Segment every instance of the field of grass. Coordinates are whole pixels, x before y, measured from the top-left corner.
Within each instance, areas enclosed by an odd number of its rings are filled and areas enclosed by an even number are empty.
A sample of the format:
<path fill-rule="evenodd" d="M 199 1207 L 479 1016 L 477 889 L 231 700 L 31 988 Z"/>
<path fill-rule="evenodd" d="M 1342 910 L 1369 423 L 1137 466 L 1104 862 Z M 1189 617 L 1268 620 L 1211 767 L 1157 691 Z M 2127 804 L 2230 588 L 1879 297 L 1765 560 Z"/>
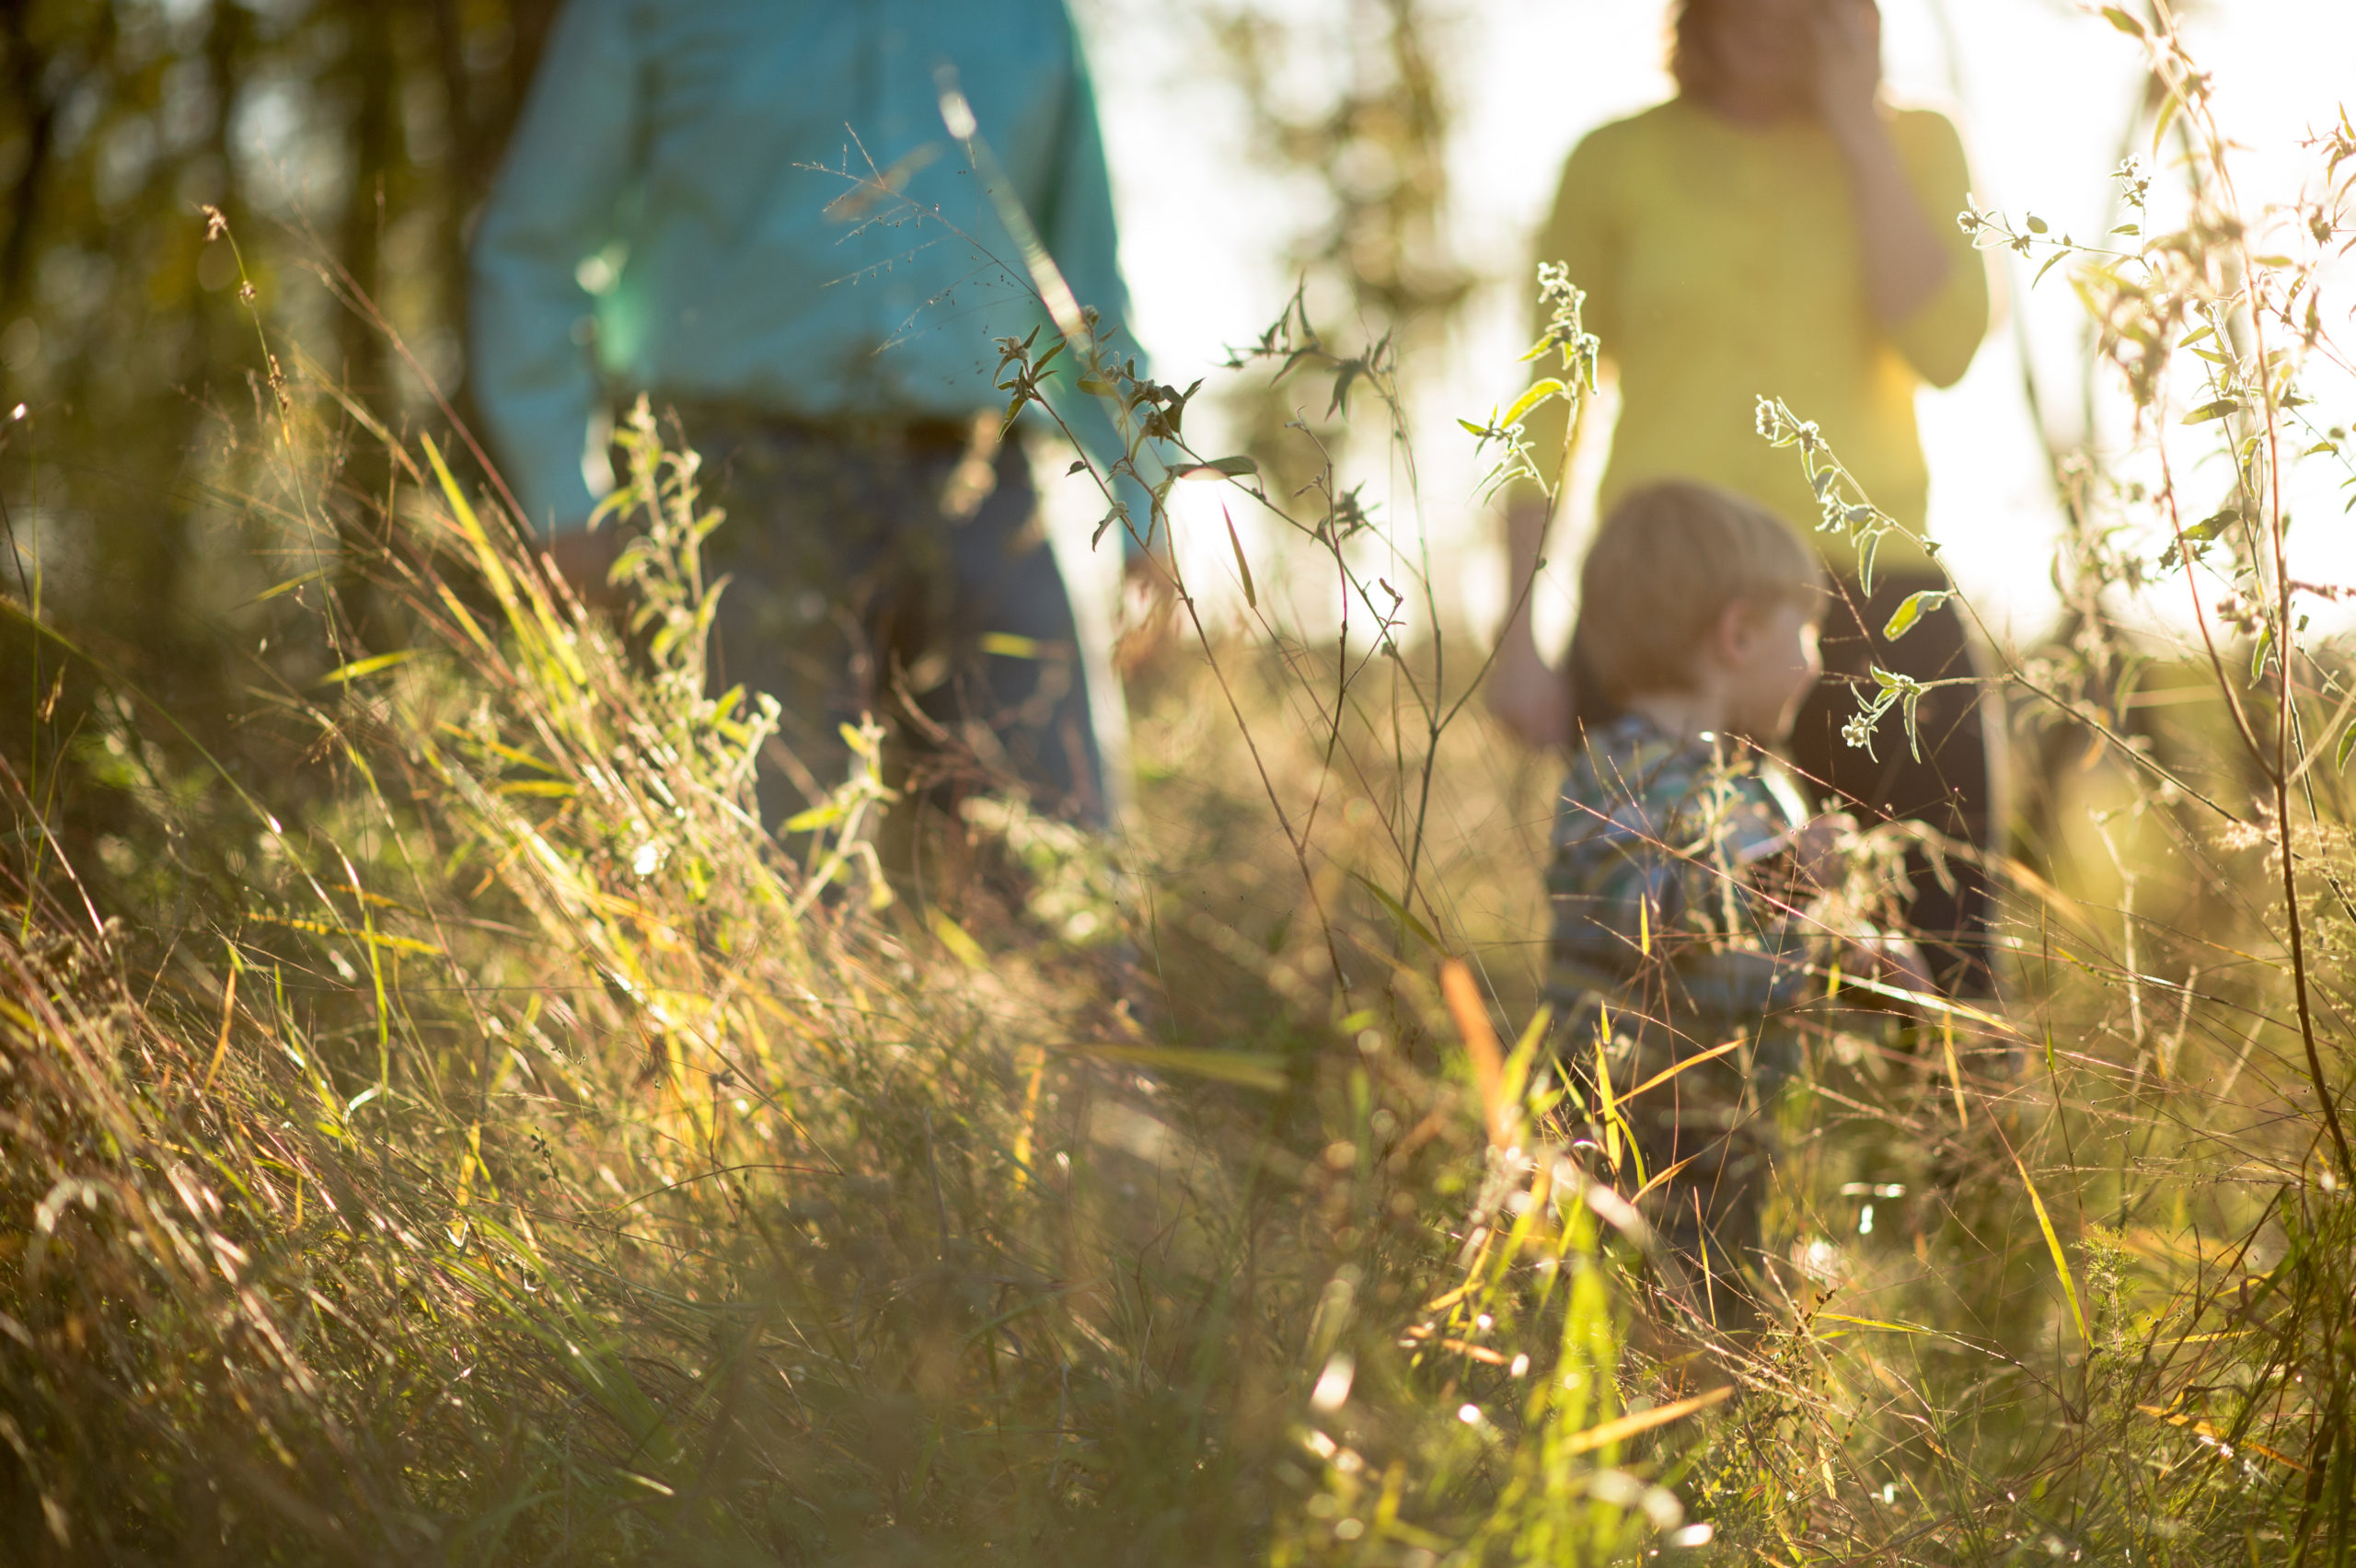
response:
<path fill-rule="evenodd" d="M 1348 634 L 1311 646 L 1268 619 L 1182 631 L 1133 685 L 1139 803 L 1118 844 L 990 801 L 912 818 L 869 759 L 781 845 L 751 816 L 751 773 L 775 716 L 758 697 L 708 693 L 696 468 L 651 420 L 629 429 L 628 627 L 556 588 L 487 493 L 433 442 L 375 429 L 307 365 L 265 360 L 255 418 L 219 428 L 220 572 L 253 582 L 223 627 L 248 675 L 230 714 L 177 708 L 50 612 L 27 577 L 0 606 L 0 1561 L 48 1563 L 1308 1563 L 1392 1568 L 1612 1562 L 2347 1563 L 2356 1553 L 2356 1179 L 2342 1128 L 2356 926 L 2346 650 L 2301 639 L 2313 596 L 2282 566 L 2282 477 L 2295 463 L 2346 464 L 2350 438 L 2300 393 L 2302 367 L 2339 363 L 2317 298 L 2356 132 L 2317 148 L 2327 202 L 2309 214 L 2239 215 L 2199 74 L 2160 33 L 2148 38 L 2196 193 L 2180 226 L 2096 252 L 1987 214 L 1982 238 L 2068 265 L 2136 409 L 2136 451 L 2065 469 L 2073 528 L 2057 564 L 2073 622 L 1998 672 L 2022 767 L 2002 1015 L 1819 1042 L 1787 1102 L 1769 1249 L 1784 1306 L 1762 1337 L 1715 1343 L 1665 1312 L 1634 1219 L 1541 1046 L 1542 859 L 1554 772 L 1487 727 L 1463 640 L 1391 628 L 1418 551 L 1325 468 L 1303 496 L 1267 495 L 1354 595 Z M 1269 357 L 1387 394 L 1383 362 L 1311 341 L 1301 320 Z M 2130 629 L 2190 585 L 2208 617 L 2180 646 Z M 2223 505 L 2178 498 L 2196 456 L 2233 476 Z M 885 873 L 876 844 L 924 845 L 927 874 Z"/>

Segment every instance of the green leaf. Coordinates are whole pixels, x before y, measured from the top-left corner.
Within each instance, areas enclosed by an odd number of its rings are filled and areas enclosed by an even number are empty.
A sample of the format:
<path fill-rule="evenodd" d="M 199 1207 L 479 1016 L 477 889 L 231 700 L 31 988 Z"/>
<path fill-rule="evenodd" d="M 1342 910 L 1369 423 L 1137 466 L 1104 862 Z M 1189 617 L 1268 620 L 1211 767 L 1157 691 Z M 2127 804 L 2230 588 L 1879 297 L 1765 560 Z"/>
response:
<path fill-rule="evenodd" d="M 1185 1073 L 1266 1092 L 1281 1092 L 1287 1086 L 1283 1057 L 1273 1054 L 1209 1049 L 1103 1043 L 1066 1043 L 1055 1047 L 1058 1050 L 1098 1057 L 1145 1069 Z"/>
<path fill-rule="evenodd" d="M 1422 940 L 1437 952 L 1445 953 L 1446 950 L 1426 925 L 1403 905 L 1400 901 L 1365 875 L 1353 870 L 1352 877 L 1368 890 L 1392 917 Z"/>
<path fill-rule="evenodd" d="M 2187 541 L 2206 542 L 2213 539 L 2227 527 L 2241 520 L 2242 514 L 2237 507 L 2227 507 L 2184 529 L 2183 536 Z"/>
<path fill-rule="evenodd" d="M 1209 481 L 1258 474 L 1256 460 L 1247 455 L 1233 455 L 1216 459 L 1182 470 L 1179 477 L 1185 479 Z"/>
<path fill-rule="evenodd" d="M 1527 413 L 1551 398 L 1565 395 L 1567 389 L 1565 383 L 1557 379 L 1545 378 L 1533 383 L 1507 409 L 1499 423 L 1509 426 L 1519 422 Z"/>
<path fill-rule="evenodd" d="M 1255 586 L 1248 562 L 1228 509 L 1221 505 L 1235 559 L 1249 607 L 1256 610 L 1257 605 Z"/>
<path fill-rule="evenodd" d="M 326 569 L 322 569 L 281 582 L 265 590 L 255 597 L 253 603 L 260 603 L 278 596 L 311 582 L 324 580 L 329 574 Z"/>
<path fill-rule="evenodd" d="M 350 683 L 407 662 L 417 655 L 418 650 L 409 649 L 371 656 L 341 666 L 322 676 L 319 685 Z"/>
<path fill-rule="evenodd" d="M 2261 676 L 2272 650 L 2274 640 L 2274 628 L 2269 624 L 2261 629 L 2253 651 L 2250 677 L 2254 682 Z"/>
<path fill-rule="evenodd" d="M 2335 769 L 2344 775 L 2351 751 L 2356 751 L 2356 721 L 2351 721 L 2344 729 L 2337 749 Z"/>
<path fill-rule="evenodd" d="M 841 820 L 846 813 L 844 806 L 836 802 L 826 802 L 804 811 L 788 819 L 782 825 L 782 831 L 791 834 L 809 832 L 832 824 Z"/>
<path fill-rule="evenodd" d="M 2043 1201 L 2016 1154 L 2015 1160 L 2047 1244 L 2082 1341 L 2088 1341 L 2085 1320 L 2063 1248 Z"/>
<path fill-rule="evenodd" d="M 2061 261 L 2071 253 L 2067 250 L 2057 250 L 2039 269 L 2032 279 L 2032 288 Z"/>
<path fill-rule="evenodd" d="M 936 908 L 930 914 L 930 925 L 934 935 L 949 951 L 969 969 L 983 972 L 989 968 L 988 958 L 984 949 L 964 928 L 944 913 Z"/>
<path fill-rule="evenodd" d="M 2152 156 L 2156 158 L 2161 142 L 2181 109 L 2183 101 L 2179 94 L 2171 90 L 2164 99 L 2157 112 L 2152 140 Z"/>
<path fill-rule="evenodd" d="M 2032 213 L 2026 217 L 2026 227 L 2032 235 L 2043 235 L 2049 232 L 2049 226 L 2045 221 Z"/>
<path fill-rule="evenodd" d="M 2179 340 L 2177 346 L 2180 348 L 2189 348 L 2214 335 L 2216 330 L 2213 325 L 2204 326 Z"/>
<path fill-rule="evenodd" d="M 1886 624 L 1883 634 L 1885 639 L 1893 641 L 1901 638 L 1913 628 L 1923 615 L 1938 608 L 1950 597 L 1951 591 L 1926 591 L 1912 593 L 1900 604 Z"/>
<path fill-rule="evenodd" d="M 2103 6 L 2101 15 L 2119 30 L 2140 40 L 2145 37 L 2145 30 L 2141 21 L 2118 6 Z"/>
<path fill-rule="evenodd" d="M 2133 237 L 2141 237 L 2141 227 L 2135 224 L 2130 223 L 2119 225 L 2108 232 L 2114 236 L 2122 236 Z"/>
<path fill-rule="evenodd" d="M 2220 398 L 2200 406 L 2187 414 L 2181 422 L 2187 426 L 2213 421 L 2238 411 L 2241 405 L 2236 398 Z"/>

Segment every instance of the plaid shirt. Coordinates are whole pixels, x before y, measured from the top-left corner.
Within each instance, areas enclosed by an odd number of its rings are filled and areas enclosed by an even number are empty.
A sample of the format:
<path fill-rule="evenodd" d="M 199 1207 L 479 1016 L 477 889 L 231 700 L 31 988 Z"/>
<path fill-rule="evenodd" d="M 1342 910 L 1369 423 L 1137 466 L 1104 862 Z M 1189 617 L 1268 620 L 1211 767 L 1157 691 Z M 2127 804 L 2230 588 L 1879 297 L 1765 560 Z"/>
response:
<path fill-rule="evenodd" d="M 1652 1057 L 1665 1045 L 1672 1061 L 1743 1035 L 1761 1046 L 1789 1035 L 1792 1011 L 1824 986 L 1809 970 L 1827 962 L 1834 938 L 1810 912 L 1794 874 L 1787 836 L 1808 814 L 1784 770 L 1738 753 L 1730 741 L 1682 741 L 1633 712 L 1588 731 L 1563 789 L 1547 883 L 1553 913 L 1548 995 L 1567 1025 L 1566 1047 L 1584 1055 L 1601 1006 L 1635 1030 Z M 1763 1054 L 1784 1066 L 1781 1049 Z"/>

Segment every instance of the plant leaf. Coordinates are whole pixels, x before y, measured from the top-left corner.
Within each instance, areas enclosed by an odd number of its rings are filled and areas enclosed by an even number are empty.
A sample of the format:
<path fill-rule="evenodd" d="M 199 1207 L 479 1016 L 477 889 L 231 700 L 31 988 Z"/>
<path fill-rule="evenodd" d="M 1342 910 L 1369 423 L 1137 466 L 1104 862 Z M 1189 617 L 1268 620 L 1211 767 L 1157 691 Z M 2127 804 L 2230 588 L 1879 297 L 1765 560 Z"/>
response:
<path fill-rule="evenodd" d="M 930 923 L 933 934 L 951 953 L 971 970 L 987 971 L 990 962 L 984 949 L 964 928 L 938 908 L 931 912 Z"/>
<path fill-rule="evenodd" d="M 1181 471 L 1179 477 L 1185 479 L 1208 481 L 1255 475 L 1259 472 L 1256 459 L 1241 455 L 1213 459 Z"/>
<path fill-rule="evenodd" d="M 375 655 L 347 663 L 321 676 L 320 685 L 347 684 L 407 662 L 417 655 L 418 650 L 409 649 Z"/>
<path fill-rule="evenodd" d="M 2206 542 L 2213 539 L 2228 526 L 2241 519 L 2242 514 L 2237 507 L 2227 507 L 2182 530 L 2187 541 Z"/>
<path fill-rule="evenodd" d="M 802 812 L 788 819 L 782 825 L 782 831 L 789 834 L 810 832 L 840 821 L 846 813 L 843 806 L 836 802 L 826 802 Z"/>
<path fill-rule="evenodd" d="M 1403 905 L 1400 901 L 1364 874 L 1353 870 L 1352 877 L 1368 890 L 1392 917 L 1416 935 L 1436 951 L 1445 953 L 1446 950 L 1426 925 Z"/>
<path fill-rule="evenodd" d="M 1886 640 L 1894 641 L 1909 632 L 1924 614 L 1938 608 L 1950 597 L 1951 591 L 1926 591 L 1912 593 L 1898 607 L 1885 626 L 1883 635 Z"/>
<path fill-rule="evenodd" d="M 1256 610 L 1257 605 L 1256 594 L 1253 575 L 1231 518 L 1231 513 L 1222 503 L 1222 511 L 1238 570 L 1246 596 L 1248 607 Z"/>
<path fill-rule="evenodd" d="M 1558 379 L 1544 378 L 1533 383 L 1507 409 L 1498 423 L 1507 427 L 1517 423 L 1529 412 L 1551 398 L 1566 394 L 1567 390 L 1565 383 Z"/>
<path fill-rule="evenodd" d="M 2152 156 L 2156 158 L 2161 142 L 2182 107 L 2183 99 L 2177 92 L 2170 91 L 2163 100 L 2156 114 L 2152 141 Z"/>
<path fill-rule="evenodd" d="M 2240 407 L 2238 399 L 2220 398 L 2197 408 L 2186 415 L 2181 423 L 2188 425 L 2207 422 L 2236 412 Z"/>
<path fill-rule="evenodd" d="M 1062 1051 L 1111 1060 L 1140 1068 L 1185 1073 L 1267 1092 L 1281 1092 L 1288 1085 L 1283 1058 L 1274 1054 L 1195 1048 L 1074 1043 L 1054 1047 Z"/>
<path fill-rule="evenodd" d="M 2062 1245 L 2040 1195 L 2016 1153 L 2014 1159 L 2050 1254 L 2082 1342 L 2091 1343 L 2084 1313 Z"/>

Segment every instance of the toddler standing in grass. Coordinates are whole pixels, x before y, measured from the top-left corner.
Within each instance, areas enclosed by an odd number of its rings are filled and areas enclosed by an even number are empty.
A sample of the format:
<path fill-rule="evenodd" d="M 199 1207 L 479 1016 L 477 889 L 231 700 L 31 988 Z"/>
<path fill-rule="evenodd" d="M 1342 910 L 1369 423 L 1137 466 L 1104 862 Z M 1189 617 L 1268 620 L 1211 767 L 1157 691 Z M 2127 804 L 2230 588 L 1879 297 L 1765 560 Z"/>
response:
<path fill-rule="evenodd" d="M 1919 987 L 1922 963 L 1910 944 L 1839 914 L 1832 891 L 1847 879 L 1856 824 L 1814 812 L 1773 754 L 1820 674 L 1814 633 L 1825 594 L 1823 570 L 1807 544 L 1773 513 L 1708 485 L 1671 480 L 1634 490 L 1612 508 L 1586 557 L 1576 647 L 1597 688 L 1578 694 L 1582 724 L 1558 809 L 1548 887 L 1553 911 L 1548 991 L 1563 1024 L 1560 1051 L 1617 1171 L 1690 1281 L 1692 1309 L 1728 1327 L 1750 1321 L 1756 1294 L 1742 1272 L 1755 1263 L 1773 1136 L 1773 1099 L 1797 1065 L 1801 1015 L 1826 993 L 1831 967 Z"/>

